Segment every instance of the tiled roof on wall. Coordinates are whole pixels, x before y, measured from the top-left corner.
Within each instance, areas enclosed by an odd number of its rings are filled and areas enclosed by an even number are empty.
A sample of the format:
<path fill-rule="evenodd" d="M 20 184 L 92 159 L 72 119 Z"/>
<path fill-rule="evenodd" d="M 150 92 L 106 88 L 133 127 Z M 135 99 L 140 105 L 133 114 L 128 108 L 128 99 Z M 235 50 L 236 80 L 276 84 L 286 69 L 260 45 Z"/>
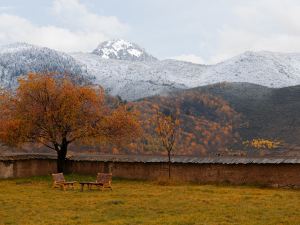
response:
<path fill-rule="evenodd" d="M 181 163 L 204 164 L 300 164 L 300 158 L 264 158 L 230 157 L 204 157 L 182 156 L 176 156 L 172 157 L 172 163 Z M 89 161 L 112 162 L 129 162 L 150 163 L 154 163 L 167 162 L 167 156 L 139 155 L 76 155 L 68 157 L 69 160 L 78 161 Z M 12 161 L 16 160 L 39 159 L 56 159 L 56 154 L 11 154 L 9 155 L 0 155 L 0 161 Z"/>

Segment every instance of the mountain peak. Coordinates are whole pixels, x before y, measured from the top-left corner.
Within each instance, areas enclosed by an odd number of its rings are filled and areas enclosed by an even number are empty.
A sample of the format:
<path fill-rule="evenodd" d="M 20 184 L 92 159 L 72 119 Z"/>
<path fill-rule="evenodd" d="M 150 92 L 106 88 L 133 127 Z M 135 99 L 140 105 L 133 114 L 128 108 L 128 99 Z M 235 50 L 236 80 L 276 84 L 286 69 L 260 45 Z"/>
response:
<path fill-rule="evenodd" d="M 157 59 L 149 54 L 142 48 L 137 45 L 137 44 L 121 39 L 116 39 L 114 40 L 106 41 L 99 44 L 98 46 L 92 53 L 100 56 L 105 59 L 116 59 L 120 60 L 139 61 L 156 61 Z"/>

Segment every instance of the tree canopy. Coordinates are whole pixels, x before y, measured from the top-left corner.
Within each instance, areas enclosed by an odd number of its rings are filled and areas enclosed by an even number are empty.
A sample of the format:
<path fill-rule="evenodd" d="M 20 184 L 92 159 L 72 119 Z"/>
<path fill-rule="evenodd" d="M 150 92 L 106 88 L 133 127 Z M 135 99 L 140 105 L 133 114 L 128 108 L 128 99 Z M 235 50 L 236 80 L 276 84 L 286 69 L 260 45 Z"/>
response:
<path fill-rule="evenodd" d="M 66 156 L 68 145 L 73 142 L 78 141 L 83 141 L 88 142 L 94 140 L 101 142 L 121 142 L 137 136 L 141 130 L 137 116 L 134 110 L 129 111 L 124 103 L 113 108 L 108 106 L 103 89 L 98 86 L 82 86 L 77 84 L 66 76 L 60 76 L 48 73 L 40 74 L 31 73 L 19 80 L 19 86 L 16 91 L 2 90 L 0 96 L 0 142 L 11 146 L 20 145 L 30 142 L 43 144 L 47 147 L 56 151 L 61 161 L 62 166 Z M 63 168 L 58 168 L 58 170 L 63 170 Z"/>

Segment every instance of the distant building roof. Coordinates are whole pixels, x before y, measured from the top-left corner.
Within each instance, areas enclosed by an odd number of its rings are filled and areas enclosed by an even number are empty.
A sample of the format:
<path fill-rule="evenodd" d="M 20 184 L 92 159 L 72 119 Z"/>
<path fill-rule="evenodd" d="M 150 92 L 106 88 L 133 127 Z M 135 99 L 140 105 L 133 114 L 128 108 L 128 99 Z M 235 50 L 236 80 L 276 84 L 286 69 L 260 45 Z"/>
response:
<path fill-rule="evenodd" d="M 172 156 L 172 162 L 177 163 L 207 164 L 300 164 L 300 158 L 264 158 L 230 157 L 203 157 L 181 156 Z M 90 161 L 113 162 L 131 162 L 150 163 L 154 163 L 167 162 L 167 156 L 139 155 L 76 155 L 68 157 L 69 160 L 80 161 Z M 56 154 L 11 154 L 9 155 L 0 155 L 0 161 L 12 161 L 16 160 L 37 159 L 56 159 Z"/>

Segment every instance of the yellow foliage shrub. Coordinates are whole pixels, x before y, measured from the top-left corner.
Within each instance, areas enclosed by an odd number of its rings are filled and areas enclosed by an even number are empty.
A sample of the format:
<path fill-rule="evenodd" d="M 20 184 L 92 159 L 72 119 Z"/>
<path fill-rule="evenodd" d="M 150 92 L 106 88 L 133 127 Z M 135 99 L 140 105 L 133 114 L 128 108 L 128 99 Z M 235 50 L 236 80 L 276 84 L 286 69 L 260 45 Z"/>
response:
<path fill-rule="evenodd" d="M 244 141 L 243 144 L 244 145 L 248 147 L 251 147 L 257 149 L 275 149 L 279 147 L 281 143 L 280 142 L 275 140 L 271 140 L 259 138 L 255 139 L 253 139 L 249 141 Z"/>

